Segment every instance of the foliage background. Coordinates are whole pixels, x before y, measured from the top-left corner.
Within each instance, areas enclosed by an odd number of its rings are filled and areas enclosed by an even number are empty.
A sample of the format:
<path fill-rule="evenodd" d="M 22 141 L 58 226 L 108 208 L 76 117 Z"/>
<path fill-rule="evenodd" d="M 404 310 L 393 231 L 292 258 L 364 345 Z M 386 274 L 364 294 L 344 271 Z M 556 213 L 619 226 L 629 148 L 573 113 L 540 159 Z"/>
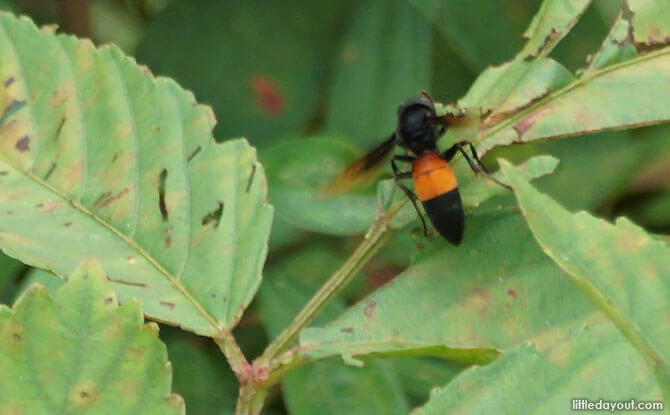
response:
<path fill-rule="evenodd" d="M 268 262 L 259 295 L 234 332 L 247 356 L 256 357 L 318 287 L 347 256 L 360 236 L 333 235 L 337 223 L 317 234 L 304 228 L 302 220 L 313 224 L 328 223 L 334 213 L 349 215 L 347 234 L 364 230 L 376 214 L 374 199 L 363 191 L 320 212 L 320 205 L 291 204 L 300 188 L 332 176 L 348 161 L 387 136 L 394 128 L 396 107 L 423 88 L 441 102 L 451 102 L 463 96 L 481 70 L 512 58 L 523 44 L 521 35 L 541 1 L 466 1 L 375 0 L 333 2 L 327 5 L 317 2 L 131 0 L 64 1 L 4 0 L 0 4 L 6 10 L 28 14 L 40 24 L 57 23 L 65 31 L 92 38 L 96 44 L 115 43 L 158 75 L 167 75 L 194 92 L 199 102 L 211 104 L 219 121 L 213 133 L 219 140 L 245 135 L 258 150 L 270 183 L 270 200 L 276 208 Z M 551 154 L 562 161 L 554 174 L 536 181 L 534 185 L 571 210 L 586 209 L 608 219 L 623 215 L 658 235 L 670 234 L 670 128 L 663 125 L 628 131 L 618 131 L 497 149 L 484 160 L 491 166 L 499 155 L 518 162 L 537 154 Z M 426 400 L 432 387 L 443 385 L 467 365 L 426 358 L 400 357 L 368 361 L 362 373 L 335 360 L 317 363 L 289 375 L 282 393 L 270 397 L 266 413 L 307 413 L 317 402 L 335 402 L 343 408 L 357 405 L 361 413 L 403 413 Z M 174 391 L 184 396 L 189 414 L 232 413 L 237 393 L 237 381 L 212 341 L 162 325 L 159 336 L 167 344 L 174 371 Z M 323 323 L 400 273 L 420 248 L 413 225 L 395 233 L 389 243 L 317 322 Z M 572 70 L 580 69 L 588 53 L 597 49 L 619 10 L 619 1 L 598 0 L 590 7 L 574 29 L 550 55 Z M 59 281 L 0 254 L 0 302 L 11 304 L 30 282 L 38 280 L 52 286 Z"/>

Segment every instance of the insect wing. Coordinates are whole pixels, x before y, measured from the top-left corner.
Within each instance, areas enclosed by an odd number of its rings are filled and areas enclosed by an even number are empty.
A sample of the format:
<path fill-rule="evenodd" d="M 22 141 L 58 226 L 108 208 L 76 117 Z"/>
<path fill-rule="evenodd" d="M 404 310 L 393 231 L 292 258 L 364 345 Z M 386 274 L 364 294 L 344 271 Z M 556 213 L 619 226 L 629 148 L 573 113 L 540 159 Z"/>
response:
<path fill-rule="evenodd" d="M 342 193 L 356 187 L 367 179 L 388 157 L 398 143 L 397 135 L 394 133 L 386 140 L 352 163 L 329 185 L 325 191 L 328 195 Z"/>

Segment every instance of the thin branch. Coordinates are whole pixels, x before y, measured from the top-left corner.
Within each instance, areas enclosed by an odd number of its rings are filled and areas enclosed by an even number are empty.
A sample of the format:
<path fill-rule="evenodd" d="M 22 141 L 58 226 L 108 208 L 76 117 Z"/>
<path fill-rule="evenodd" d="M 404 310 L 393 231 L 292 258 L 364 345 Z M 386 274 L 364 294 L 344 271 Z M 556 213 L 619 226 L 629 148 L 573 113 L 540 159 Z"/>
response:
<path fill-rule="evenodd" d="M 225 356 L 232 370 L 238 379 L 241 385 L 246 385 L 250 380 L 252 376 L 252 369 L 231 332 L 225 331 L 220 331 L 214 339 L 214 340 Z"/>
<path fill-rule="evenodd" d="M 398 206 L 382 215 L 375 221 L 366 234 L 364 239 L 345 262 L 316 293 L 296 316 L 289 326 L 284 329 L 272 342 L 266 349 L 259 360 L 263 362 L 272 362 L 279 357 L 290 347 L 302 328 L 306 327 L 341 289 L 346 286 L 361 268 L 365 264 L 378 252 L 389 236 L 390 222 L 403 204 L 398 204 Z"/>

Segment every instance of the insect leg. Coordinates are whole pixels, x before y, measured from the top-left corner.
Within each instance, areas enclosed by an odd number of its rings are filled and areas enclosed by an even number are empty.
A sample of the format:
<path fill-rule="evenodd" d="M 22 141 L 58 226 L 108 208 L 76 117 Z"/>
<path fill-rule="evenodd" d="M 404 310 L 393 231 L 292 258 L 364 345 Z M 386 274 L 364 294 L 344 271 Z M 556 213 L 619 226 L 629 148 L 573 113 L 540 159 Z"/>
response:
<path fill-rule="evenodd" d="M 394 174 L 395 181 L 398 186 L 405 194 L 408 197 L 416 211 L 421 221 L 425 237 L 428 236 L 428 230 L 424 216 L 417 204 L 418 197 L 408 188 L 399 181 L 402 179 L 407 179 L 412 178 L 412 172 L 400 172 L 398 166 L 396 165 L 396 161 L 401 161 L 410 162 L 415 160 L 415 157 L 396 155 L 391 159 L 391 164 Z"/>
<path fill-rule="evenodd" d="M 468 141 L 462 141 L 456 143 L 442 154 L 443 158 L 448 161 L 452 159 L 456 152 L 460 152 L 463 156 L 473 171 L 478 174 L 481 174 L 490 180 L 507 189 L 512 191 L 511 187 L 501 182 L 487 172 L 478 156 L 474 145 Z M 476 163 L 472 160 L 465 149 L 466 144 L 469 148 L 472 156 Z"/>

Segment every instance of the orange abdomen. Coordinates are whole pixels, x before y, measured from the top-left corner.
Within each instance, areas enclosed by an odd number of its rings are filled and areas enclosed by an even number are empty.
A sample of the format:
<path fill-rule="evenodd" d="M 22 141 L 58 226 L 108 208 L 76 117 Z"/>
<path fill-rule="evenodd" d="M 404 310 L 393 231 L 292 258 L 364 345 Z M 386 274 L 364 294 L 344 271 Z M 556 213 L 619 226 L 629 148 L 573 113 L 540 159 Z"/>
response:
<path fill-rule="evenodd" d="M 458 187 L 456 178 L 446 161 L 434 153 L 427 153 L 417 158 L 413 163 L 413 168 L 412 172 L 415 190 L 420 201 L 424 202 L 447 193 L 452 190 Z"/>

